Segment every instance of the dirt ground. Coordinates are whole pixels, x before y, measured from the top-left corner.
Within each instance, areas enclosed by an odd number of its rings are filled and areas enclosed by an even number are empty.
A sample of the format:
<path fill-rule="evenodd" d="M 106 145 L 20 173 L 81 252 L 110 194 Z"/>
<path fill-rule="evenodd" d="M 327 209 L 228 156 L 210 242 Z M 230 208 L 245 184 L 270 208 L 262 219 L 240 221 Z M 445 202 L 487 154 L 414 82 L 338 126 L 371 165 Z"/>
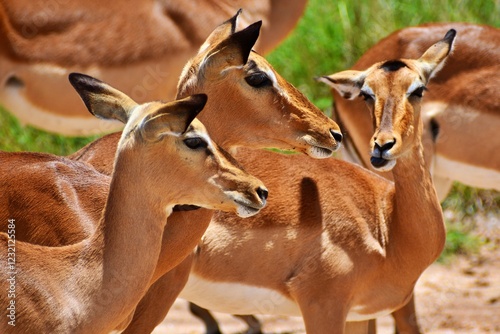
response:
<path fill-rule="evenodd" d="M 500 333 L 500 217 L 495 217 L 478 232 L 489 237 L 490 242 L 482 248 L 479 254 L 467 257 L 459 256 L 453 259 L 447 264 L 434 264 L 425 271 L 418 282 L 416 289 L 417 310 L 420 324 L 425 333 L 437 334 L 466 333 Z M 187 303 L 182 300 L 178 300 L 163 323 L 156 328 L 154 334 L 185 334 L 204 333 L 202 324 L 187 311 Z M 277 316 L 257 316 L 264 323 L 264 333 L 305 333 L 304 326 L 301 318 L 293 318 Z M 223 333 L 241 333 L 247 328 L 242 322 L 226 314 L 214 313 L 219 322 Z M 378 319 L 377 327 L 380 334 L 393 334 L 393 322 L 390 316 Z"/>

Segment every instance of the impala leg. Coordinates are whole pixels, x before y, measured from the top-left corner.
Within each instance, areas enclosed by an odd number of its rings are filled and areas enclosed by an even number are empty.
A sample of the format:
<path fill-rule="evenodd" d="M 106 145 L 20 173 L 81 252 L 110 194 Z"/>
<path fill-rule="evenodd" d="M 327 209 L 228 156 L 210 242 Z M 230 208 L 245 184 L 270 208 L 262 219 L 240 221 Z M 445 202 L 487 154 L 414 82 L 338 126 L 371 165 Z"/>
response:
<path fill-rule="evenodd" d="M 262 334 L 262 325 L 261 323 L 255 316 L 251 315 L 233 315 L 238 318 L 239 318 L 243 321 L 248 325 L 248 328 L 245 334 Z"/>
<path fill-rule="evenodd" d="M 336 296 L 331 294 L 326 293 L 321 297 L 316 298 L 312 295 L 304 296 L 298 296 L 296 299 L 299 305 L 305 325 L 306 333 L 323 334 L 344 334 L 344 327 L 345 327 L 347 311 L 338 298 L 329 298 L 324 296 Z"/>
<path fill-rule="evenodd" d="M 370 321 L 369 319 L 368 330 L 368 334 L 376 334 L 377 330 L 377 324 L 376 319 L 371 319 Z"/>
<path fill-rule="evenodd" d="M 371 321 L 360 321 L 358 322 L 346 322 L 345 327 L 345 333 L 348 334 L 367 334 L 369 331 L 369 322 Z"/>
<path fill-rule="evenodd" d="M 422 334 L 417 319 L 415 305 L 414 294 L 411 298 L 403 307 L 392 313 L 392 315 L 395 321 L 396 328 L 395 332 L 398 334 Z"/>
<path fill-rule="evenodd" d="M 219 328 L 217 320 L 213 317 L 210 311 L 195 304 L 190 302 L 189 305 L 189 309 L 192 314 L 203 322 L 205 326 L 205 333 L 208 334 L 221 334 L 220 328 Z"/>
<path fill-rule="evenodd" d="M 220 334 L 221 332 L 216 319 L 211 315 L 210 311 L 197 305 L 193 303 L 189 303 L 189 309 L 192 314 L 200 319 L 204 323 L 205 327 L 205 334 Z M 255 316 L 251 315 L 232 315 L 238 318 L 245 322 L 249 326 L 245 334 L 262 334 L 262 326 L 259 320 Z"/>
<path fill-rule="evenodd" d="M 151 333 L 157 325 L 161 323 L 166 316 L 169 310 L 184 287 L 188 279 L 191 267 L 191 257 L 189 257 L 169 272 L 158 279 L 149 289 L 138 305 L 135 311 L 134 316 L 131 322 L 123 333 L 129 334 L 133 333 L 140 334 Z"/>

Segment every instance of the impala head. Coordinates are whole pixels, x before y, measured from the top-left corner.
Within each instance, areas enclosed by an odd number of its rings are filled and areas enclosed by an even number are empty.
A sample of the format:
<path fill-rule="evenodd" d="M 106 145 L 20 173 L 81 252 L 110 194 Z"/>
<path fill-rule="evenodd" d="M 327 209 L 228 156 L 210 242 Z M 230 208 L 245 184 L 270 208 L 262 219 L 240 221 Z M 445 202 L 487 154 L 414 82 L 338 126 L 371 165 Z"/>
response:
<path fill-rule="evenodd" d="M 418 128 L 421 126 L 420 113 L 421 100 L 429 79 L 440 69 L 451 50 L 456 32 L 452 28 L 443 39 L 432 46 L 418 59 L 402 59 L 379 62 L 364 71 L 349 70 L 320 78 L 320 81 L 324 82 L 333 87 L 346 99 L 364 98 L 372 115 L 375 131 L 370 143 L 371 149 L 371 162 L 374 168 L 381 171 L 389 171 L 395 166 L 397 158 L 407 152 L 415 143 Z"/>
<path fill-rule="evenodd" d="M 261 181 L 243 171 L 234 160 L 211 140 L 203 124 L 195 119 L 206 103 L 207 97 L 202 94 L 190 96 L 181 100 L 167 103 L 161 102 L 152 102 L 139 105 L 125 94 L 98 80 L 85 75 L 73 73 L 69 77 L 71 83 L 80 95 L 91 113 L 100 118 L 118 120 L 126 124 L 118 149 L 114 169 L 135 167 L 137 179 L 141 181 L 131 180 L 126 182 L 139 182 L 150 189 L 155 189 L 156 195 L 175 200 L 175 204 L 194 205 L 212 209 L 234 212 L 243 217 L 255 214 L 266 204 L 267 191 Z"/>
<path fill-rule="evenodd" d="M 215 29 L 202 46 L 196 56 L 185 66 L 178 85 L 178 98 L 202 92 L 209 96 L 207 107 L 215 109 L 210 115 L 202 115 L 202 120 L 214 134 L 224 134 L 215 140 L 225 147 L 246 146 L 256 148 L 274 147 L 284 149 L 293 149 L 317 158 L 328 158 L 338 147 L 342 138 L 338 125 L 327 117 L 293 86 L 281 77 L 263 57 L 251 50 L 259 35 L 261 21 L 257 22 L 240 31 L 235 32 L 239 11 L 235 16 Z"/>

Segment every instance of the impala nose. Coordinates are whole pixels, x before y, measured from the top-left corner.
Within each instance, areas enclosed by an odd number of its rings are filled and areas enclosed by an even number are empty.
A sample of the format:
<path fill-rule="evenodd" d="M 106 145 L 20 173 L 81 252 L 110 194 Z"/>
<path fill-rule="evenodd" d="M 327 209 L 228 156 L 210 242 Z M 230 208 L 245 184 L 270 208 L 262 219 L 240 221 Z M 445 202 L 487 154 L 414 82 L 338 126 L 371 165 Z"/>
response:
<path fill-rule="evenodd" d="M 330 132 L 334 138 L 338 143 L 342 143 L 341 142 L 343 138 L 343 135 L 339 132 L 335 131 L 331 129 L 330 128 Z"/>
<path fill-rule="evenodd" d="M 256 191 L 259 197 L 263 203 L 266 203 L 266 201 L 268 197 L 268 190 L 264 188 L 260 187 L 256 189 Z"/>
<path fill-rule="evenodd" d="M 393 139 L 392 140 L 387 142 L 381 146 L 376 142 L 375 141 L 374 147 L 375 145 L 374 149 L 375 153 L 379 156 L 381 156 L 387 151 L 388 151 L 395 145 L 396 141 L 397 140 Z"/>

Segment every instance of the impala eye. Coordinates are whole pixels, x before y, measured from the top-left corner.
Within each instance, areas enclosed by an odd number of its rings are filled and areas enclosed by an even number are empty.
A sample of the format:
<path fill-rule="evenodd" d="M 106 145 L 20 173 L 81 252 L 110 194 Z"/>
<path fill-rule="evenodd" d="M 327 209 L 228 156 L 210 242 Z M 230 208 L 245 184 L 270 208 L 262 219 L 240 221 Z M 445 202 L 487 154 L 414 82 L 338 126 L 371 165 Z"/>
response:
<path fill-rule="evenodd" d="M 199 137 L 194 137 L 192 138 L 187 138 L 183 141 L 185 145 L 189 148 L 194 150 L 197 149 L 203 148 L 207 148 L 208 145 L 206 141 L 203 139 Z"/>
<path fill-rule="evenodd" d="M 366 92 L 362 91 L 360 91 L 360 96 L 366 101 L 373 101 L 375 97 L 370 94 Z"/>
<path fill-rule="evenodd" d="M 410 96 L 415 97 L 422 98 L 424 90 L 426 90 L 426 87 L 424 86 L 422 86 L 418 88 L 413 91 L 410 95 Z"/>
<path fill-rule="evenodd" d="M 251 86 L 257 88 L 265 87 L 267 86 L 271 86 L 272 82 L 268 76 L 263 72 L 257 72 L 245 77 L 246 82 Z"/>

